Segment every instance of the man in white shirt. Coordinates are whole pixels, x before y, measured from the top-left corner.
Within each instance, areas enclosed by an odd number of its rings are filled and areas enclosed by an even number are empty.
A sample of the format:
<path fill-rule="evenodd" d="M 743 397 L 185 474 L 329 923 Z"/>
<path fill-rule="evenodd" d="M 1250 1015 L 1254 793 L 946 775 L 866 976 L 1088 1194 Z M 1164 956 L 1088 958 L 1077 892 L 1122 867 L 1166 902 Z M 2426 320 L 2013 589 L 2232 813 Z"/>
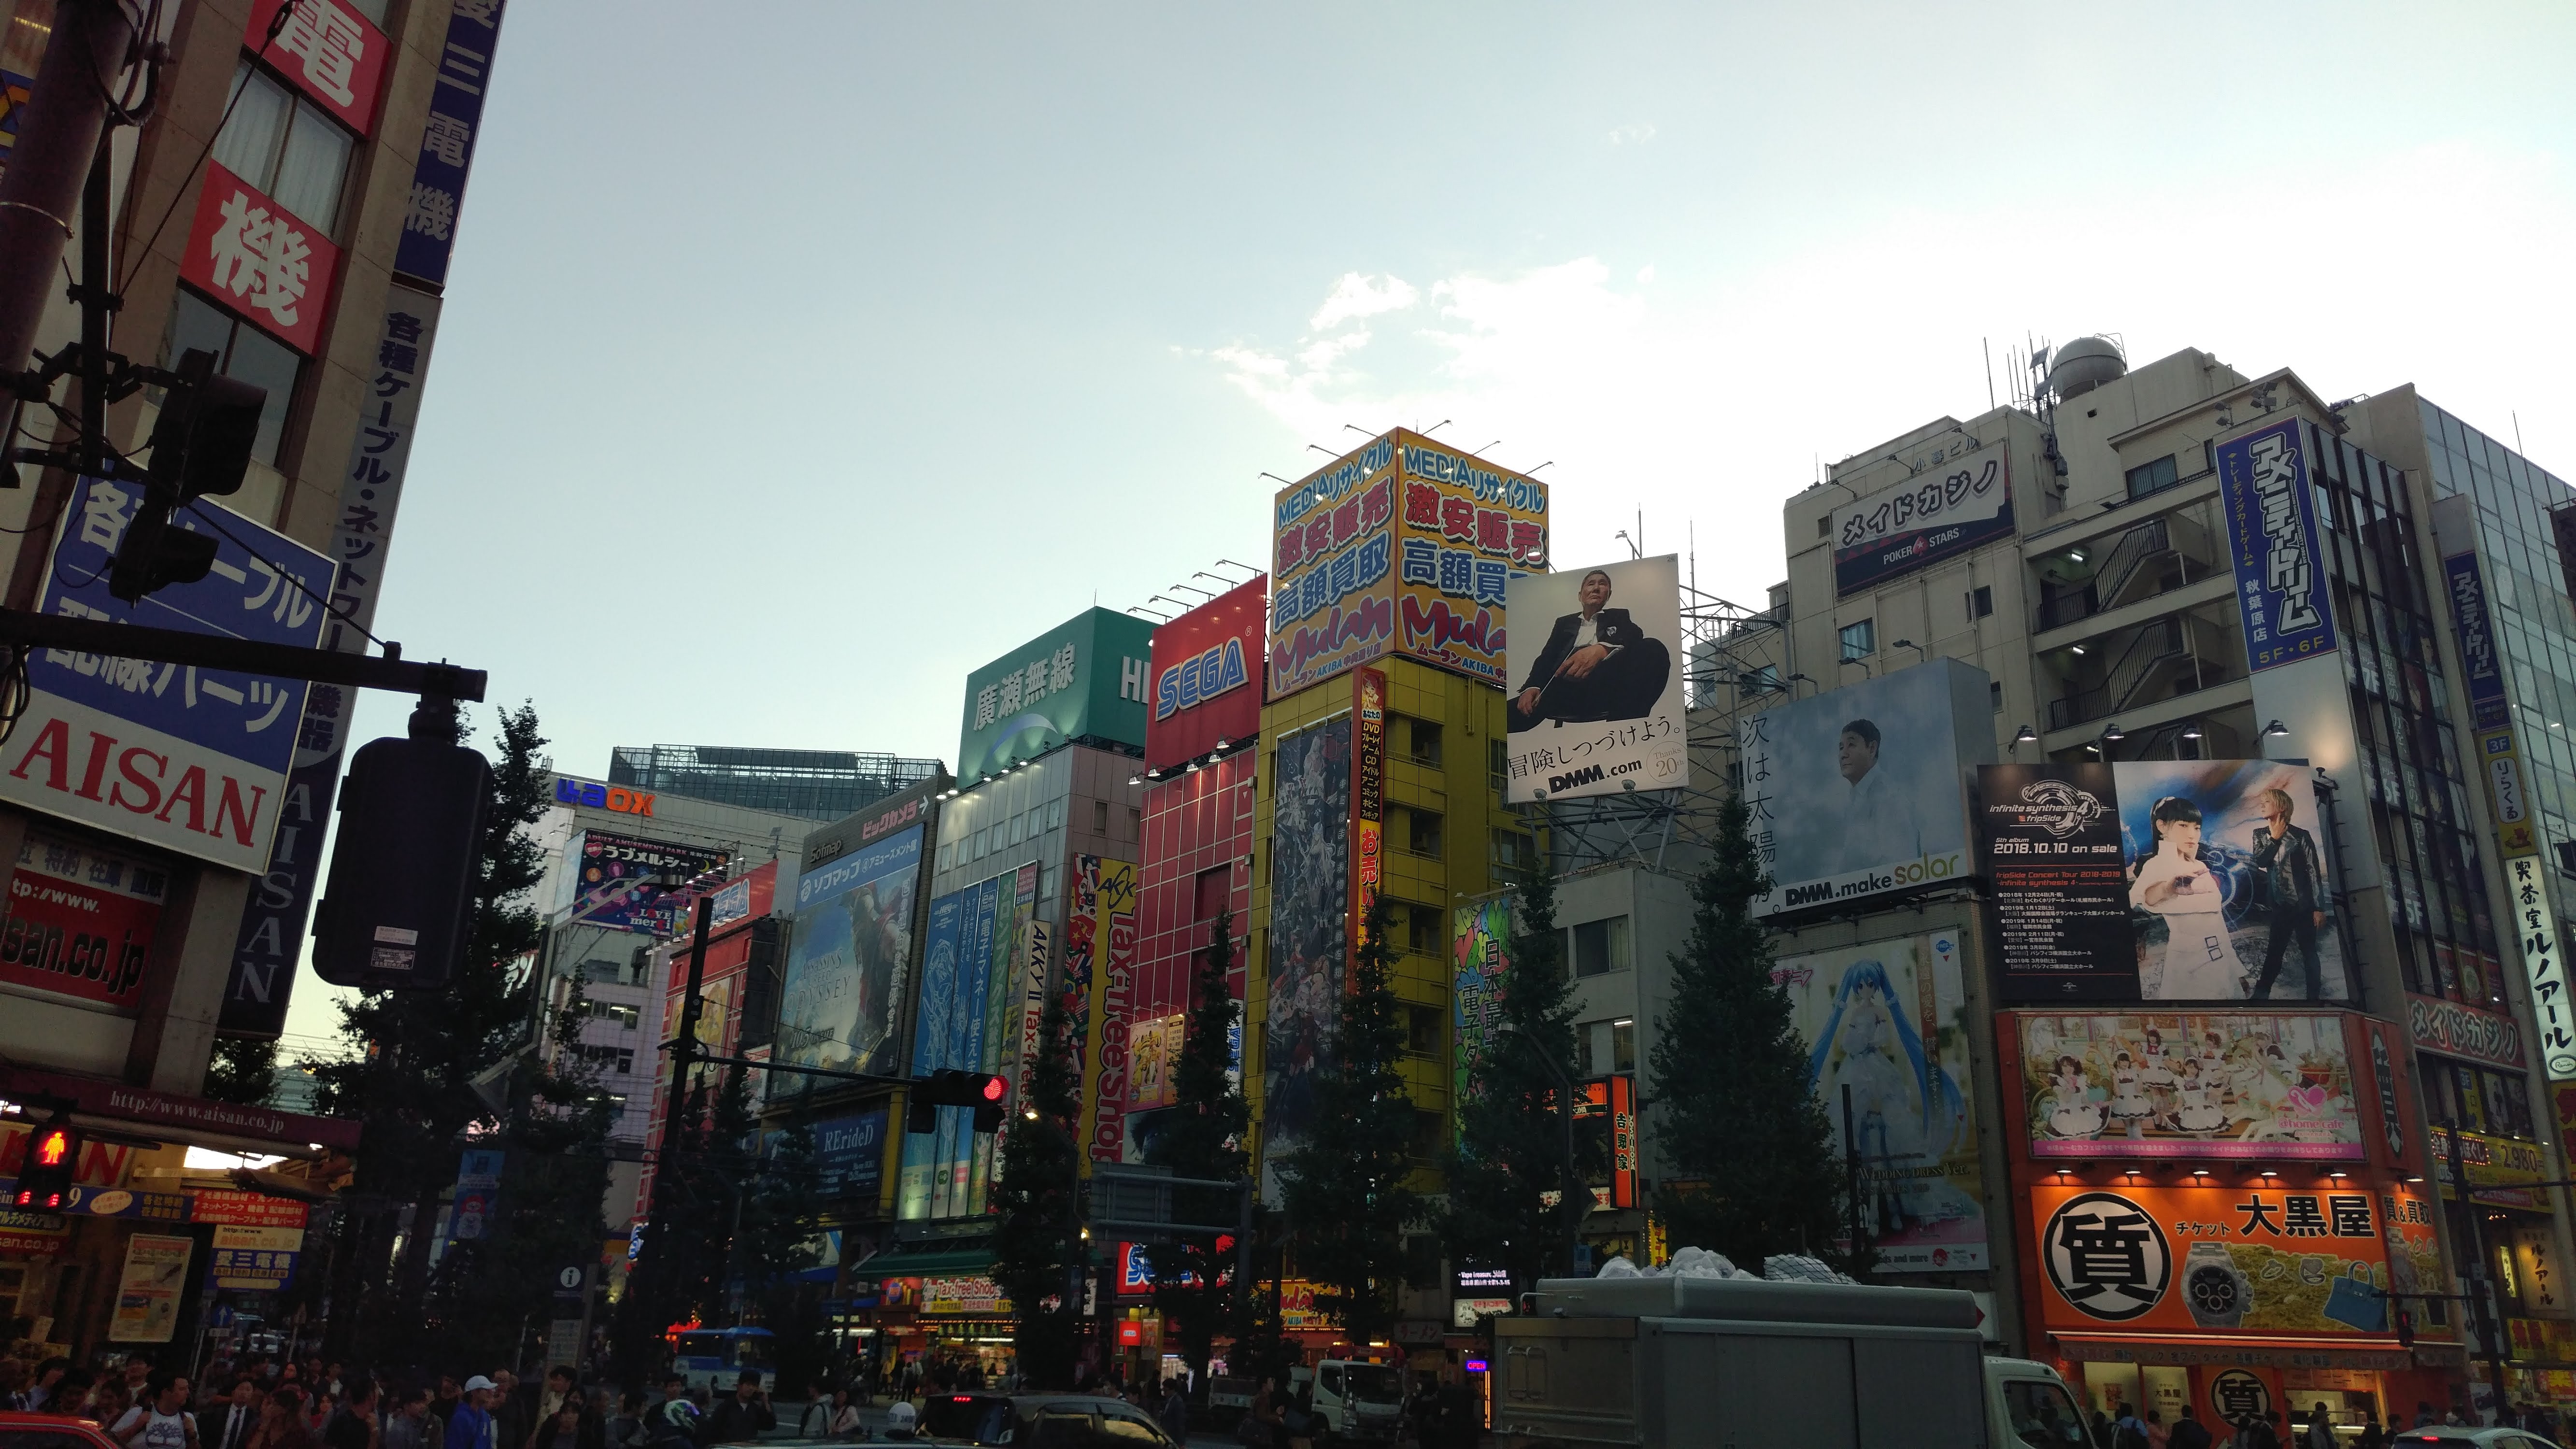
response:
<path fill-rule="evenodd" d="M 1924 855 L 1919 822 L 1901 783 L 1880 768 L 1882 731 L 1871 721 L 1861 717 L 1845 724 L 1838 741 L 1838 770 L 1848 784 L 1841 824 L 1840 850 L 1826 852 L 1828 858 L 1840 857 L 1844 871 L 1917 861 Z"/>

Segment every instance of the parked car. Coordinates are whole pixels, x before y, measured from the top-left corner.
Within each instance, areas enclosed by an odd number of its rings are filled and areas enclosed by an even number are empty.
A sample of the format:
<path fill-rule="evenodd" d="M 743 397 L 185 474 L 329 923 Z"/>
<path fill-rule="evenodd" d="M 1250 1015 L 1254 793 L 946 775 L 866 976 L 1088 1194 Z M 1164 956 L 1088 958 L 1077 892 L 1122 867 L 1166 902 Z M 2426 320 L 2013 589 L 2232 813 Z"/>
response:
<path fill-rule="evenodd" d="M 93 1421 L 73 1416 L 40 1413 L 0 1412 L 0 1449 L 123 1449 Z"/>

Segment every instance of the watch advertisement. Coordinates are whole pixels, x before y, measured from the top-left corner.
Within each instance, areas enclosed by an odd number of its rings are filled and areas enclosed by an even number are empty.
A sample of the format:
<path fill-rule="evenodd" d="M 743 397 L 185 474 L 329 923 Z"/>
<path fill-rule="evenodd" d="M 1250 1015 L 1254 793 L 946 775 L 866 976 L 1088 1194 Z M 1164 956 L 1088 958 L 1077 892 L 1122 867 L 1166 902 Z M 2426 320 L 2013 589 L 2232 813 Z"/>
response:
<path fill-rule="evenodd" d="M 2379 1195 L 2357 1188 L 2192 1187 L 2124 1186 L 2115 1189 L 2042 1183 L 2029 1191 L 2044 1321 L 2051 1331 L 2248 1334 L 2265 1336 L 2384 1337 L 2392 1332 L 2385 1293 L 2391 1285 Z"/>

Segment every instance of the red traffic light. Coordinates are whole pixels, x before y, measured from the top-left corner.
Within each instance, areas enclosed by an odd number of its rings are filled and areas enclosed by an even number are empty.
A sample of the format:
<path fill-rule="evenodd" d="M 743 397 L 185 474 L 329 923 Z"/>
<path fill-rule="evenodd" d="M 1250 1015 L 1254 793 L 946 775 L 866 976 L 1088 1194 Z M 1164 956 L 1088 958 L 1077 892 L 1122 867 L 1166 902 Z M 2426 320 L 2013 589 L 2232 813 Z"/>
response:
<path fill-rule="evenodd" d="M 55 1167 L 69 1162 L 73 1147 L 73 1137 L 69 1127 L 49 1127 L 37 1136 L 30 1154 L 31 1161 L 38 1167 Z"/>
<path fill-rule="evenodd" d="M 980 1095 L 982 1102 L 998 1104 L 1003 1101 L 1007 1092 L 1007 1084 L 1004 1078 L 997 1076 L 986 1076 L 981 1079 Z"/>
<path fill-rule="evenodd" d="M 71 1200 L 76 1164 L 82 1140 L 78 1130 L 59 1118 L 36 1129 L 28 1141 L 25 1158 L 14 1188 L 7 1198 L 9 1205 L 22 1208 L 59 1209 Z"/>

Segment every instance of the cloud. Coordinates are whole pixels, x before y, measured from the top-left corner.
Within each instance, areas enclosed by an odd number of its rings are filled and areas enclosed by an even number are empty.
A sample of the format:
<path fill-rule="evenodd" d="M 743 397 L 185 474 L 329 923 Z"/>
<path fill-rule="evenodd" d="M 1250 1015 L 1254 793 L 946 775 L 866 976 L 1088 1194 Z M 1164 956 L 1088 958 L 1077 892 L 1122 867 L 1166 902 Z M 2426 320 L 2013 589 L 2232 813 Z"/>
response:
<path fill-rule="evenodd" d="M 1608 133 L 1612 145 L 1629 144 L 1644 144 L 1656 137 L 1657 129 L 1651 122 L 1635 122 L 1615 128 Z"/>
<path fill-rule="evenodd" d="M 1309 325 L 1314 332 L 1325 332 L 1352 318 L 1364 318 L 1415 306 L 1419 295 L 1411 285 L 1391 275 L 1381 279 L 1353 272 L 1342 276 L 1317 312 L 1310 318 Z"/>

